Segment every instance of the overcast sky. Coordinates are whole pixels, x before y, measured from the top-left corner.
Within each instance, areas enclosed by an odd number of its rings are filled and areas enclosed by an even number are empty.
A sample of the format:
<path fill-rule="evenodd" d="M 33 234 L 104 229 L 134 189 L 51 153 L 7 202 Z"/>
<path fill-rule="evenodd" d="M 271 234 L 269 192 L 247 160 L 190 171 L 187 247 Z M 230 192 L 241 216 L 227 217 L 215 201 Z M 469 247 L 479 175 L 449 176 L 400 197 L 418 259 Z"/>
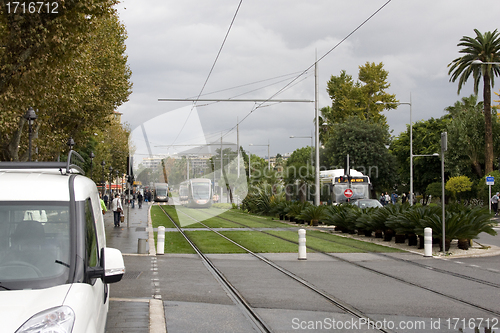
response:
<path fill-rule="evenodd" d="M 128 102 L 117 110 L 123 113 L 122 120 L 130 124 L 139 157 L 148 153 L 144 139 L 146 132 L 152 153 L 172 154 L 186 148 L 179 145 L 219 141 L 222 133 L 225 141 L 236 142 L 236 124 L 239 119 L 240 145 L 259 156 L 267 156 L 267 146 L 249 146 L 270 144 L 271 155 L 288 153 L 311 143 L 310 139 L 289 139 L 290 135 L 309 136 L 313 133 L 314 103 L 282 103 L 256 109 L 254 103 L 212 103 L 198 102 L 195 108 L 188 102 L 159 102 L 158 98 L 195 98 L 203 91 L 201 98 L 292 99 L 314 100 L 314 70 L 297 77 L 314 64 L 316 56 L 323 59 L 319 62 L 319 107 L 329 106 L 331 102 L 326 91 L 326 83 L 332 75 L 338 75 L 342 69 L 357 79 L 358 67 L 368 62 L 383 63 L 391 86 L 388 90 L 401 102 L 412 102 L 413 121 L 442 117 L 444 108 L 472 93 L 472 85 L 467 85 L 457 96 L 457 84 L 449 82 L 447 65 L 459 56 L 457 44 L 462 36 L 475 36 L 475 28 L 483 33 L 499 28 L 500 0 L 391 0 L 279 0 L 243 0 L 219 57 L 209 77 L 210 72 L 238 7 L 240 0 L 125 0 L 117 7 L 121 19 L 128 31 L 127 54 L 132 73 L 133 91 Z M 386 113 L 388 122 L 396 137 L 409 122 L 409 105 L 401 105 L 398 109 Z M 324 57 L 334 47 L 374 13 L 375 15 L 346 40 Z M 498 84 L 493 91 L 499 92 Z"/>

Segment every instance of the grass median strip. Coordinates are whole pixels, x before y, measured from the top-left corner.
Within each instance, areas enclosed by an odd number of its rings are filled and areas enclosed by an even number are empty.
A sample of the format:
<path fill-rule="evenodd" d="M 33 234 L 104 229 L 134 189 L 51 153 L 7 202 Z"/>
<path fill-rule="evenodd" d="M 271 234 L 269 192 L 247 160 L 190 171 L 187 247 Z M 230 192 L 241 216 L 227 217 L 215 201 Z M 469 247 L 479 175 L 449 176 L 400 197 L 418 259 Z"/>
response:
<path fill-rule="evenodd" d="M 296 231 L 269 230 L 267 234 L 261 232 L 244 230 L 246 231 L 224 231 L 220 233 L 231 239 L 252 251 L 258 253 L 293 253 L 298 251 L 298 235 Z M 376 252 L 404 252 L 404 251 L 368 242 L 364 242 L 314 230 L 307 230 L 307 245 L 320 251 L 335 253 Z M 202 231 L 194 230 L 185 232 L 204 253 L 245 253 L 240 248 L 211 231 Z M 287 224 L 275 221 L 269 218 L 228 211 L 222 215 L 250 227 L 270 228 L 275 227 L 291 227 Z M 184 238 L 179 232 L 167 232 L 165 236 L 165 253 L 195 253 Z M 158 206 L 154 206 L 151 211 L 153 227 L 164 226 L 168 228 L 176 228 Z M 232 222 L 212 217 L 202 222 L 213 228 L 236 228 L 242 226 Z M 180 208 L 201 221 L 210 211 L 193 209 Z M 177 211 L 175 207 L 169 206 L 161 206 L 178 222 L 178 215 L 183 213 Z M 200 224 L 194 223 L 188 227 L 205 228 Z M 273 235 L 284 238 L 280 239 L 272 236 Z M 155 232 L 155 241 L 157 236 Z"/>
<path fill-rule="evenodd" d="M 311 230 L 307 230 L 306 239 L 306 245 L 323 252 L 336 253 L 353 253 L 376 252 L 406 252 L 401 250 L 367 242 L 360 241 L 339 236 L 319 231 Z M 298 242 L 298 233 L 290 231 L 268 231 L 268 233 L 282 237 L 295 242 Z"/>

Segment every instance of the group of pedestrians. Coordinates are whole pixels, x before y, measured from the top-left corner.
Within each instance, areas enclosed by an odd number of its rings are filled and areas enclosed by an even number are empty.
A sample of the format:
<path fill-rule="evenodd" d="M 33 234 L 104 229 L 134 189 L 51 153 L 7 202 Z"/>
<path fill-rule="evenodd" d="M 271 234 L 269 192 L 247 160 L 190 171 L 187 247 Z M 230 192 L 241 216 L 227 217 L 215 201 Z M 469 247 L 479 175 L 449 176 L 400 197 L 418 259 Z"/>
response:
<path fill-rule="evenodd" d="M 102 211 L 103 215 L 107 212 L 108 208 L 113 212 L 114 216 L 114 227 L 120 227 L 121 218 L 123 211 L 123 200 L 122 196 L 118 193 L 114 193 L 114 198 L 109 202 L 109 198 L 106 193 L 103 197 L 100 192 L 100 199 Z M 141 208 L 144 200 L 148 201 L 149 198 L 144 196 L 139 190 L 137 193 L 133 193 L 129 197 L 129 202 L 132 208 L 135 208 L 135 200 L 137 199 L 138 206 Z M 108 207 L 108 202 L 110 204 Z"/>
<path fill-rule="evenodd" d="M 385 206 L 388 204 L 395 204 L 398 202 L 399 198 L 398 194 L 394 192 L 393 191 L 391 195 L 390 196 L 388 192 L 382 192 L 382 193 L 379 200 L 382 205 Z M 410 194 L 403 193 L 401 196 L 401 201 L 403 204 L 410 201 Z M 413 202 L 415 205 L 416 201 L 414 195 L 413 198 Z"/>

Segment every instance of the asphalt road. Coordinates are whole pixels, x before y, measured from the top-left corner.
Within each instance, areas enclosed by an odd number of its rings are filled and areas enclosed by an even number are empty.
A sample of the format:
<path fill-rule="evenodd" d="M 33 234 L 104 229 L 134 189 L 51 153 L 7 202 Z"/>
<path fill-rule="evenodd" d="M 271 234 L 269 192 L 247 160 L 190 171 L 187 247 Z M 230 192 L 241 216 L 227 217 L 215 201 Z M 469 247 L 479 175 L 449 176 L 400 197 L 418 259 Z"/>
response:
<path fill-rule="evenodd" d="M 337 259 L 320 254 L 308 254 L 308 260 L 297 260 L 297 254 L 283 254 L 264 254 L 272 261 L 338 299 L 344 301 L 379 323 L 394 323 L 397 332 L 457 332 L 460 326 L 464 332 L 473 332 L 468 323 L 488 322 L 496 325 L 495 331 L 500 331 L 499 317 L 473 305 L 498 312 L 499 287 L 442 273 L 438 269 L 497 284 L 500 280 L 500 257 L 452 258 L 438 259 L 407 253 L 390 255 L 426 266 L 422 267 L 372 254 L 339 254 Z M 123 252 L 127 271 L 123 280 L 111 286 L 111 308 L 108 318 L 107 333 L 128 332 L 150 333 L 149 325 L 153 322 L 148 317 L 150 299 L 161 300 L 168 332 L 256 332 L 222 288 L 210 274 L 196 255 L 137 255 L 138 239 L 148 239 L 146 208 L 131 210 L 129 227 L 113 228 L 110 220 L 106 226 L 108 246 L 118 248 Z M 223 273 L 276 332 L 331 332 L 332 321 L 345 325 L 354 320 L 351 316 L 249 255 L 213 255 L 209 256 Z M 492 245 L 500 245 L 500 236 L 481 235 L 479 242 Z M 374 332 L 360 327 L 346 330 L 344 326 L 343 332 Z"/>

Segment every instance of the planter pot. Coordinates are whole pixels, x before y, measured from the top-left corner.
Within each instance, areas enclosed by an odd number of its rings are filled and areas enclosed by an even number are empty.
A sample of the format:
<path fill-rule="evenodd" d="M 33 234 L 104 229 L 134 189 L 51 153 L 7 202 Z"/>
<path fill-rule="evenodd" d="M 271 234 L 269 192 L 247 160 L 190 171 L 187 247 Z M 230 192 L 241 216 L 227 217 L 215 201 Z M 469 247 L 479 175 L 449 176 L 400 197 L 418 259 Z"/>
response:
<path fill-rule="evenodd" d="M 372 235 L 372 231 L 370 230 L 365 230 L 364 232 L 364 236 L 369 237 L 373 236 Z"/>
<path fill-rule="evenodd" d="M 366 231 L 361 229 L 358 229 L 357 231 L 357 235 L 361 235 L 360 236 L 365 234 Z"/>
<path fill-rule="evenodd" d="M 424 249 L 424 237 L 423 235 L 419 235 L 418 237 L 419 243 L 418 241 L 419 245 L 418 248 L 420 249 Z"/>
<path fill-rule="evenodd" d="M 375 238 L 382 238 L 383 236 L 383 232 L 380 230 L 376 230 L 375 233 Z"/>
<path fill-rule="evenodd" d="M 445 251 L 449 251 L 451 243 L 451 240 L 445 240 Z M 440 251 L 443 251 L 442 246 L 442 241 L 440 241 Z"/>
<path fill-rule="evenodd" d="M 404 234 L 397 234 L 393 237 L 395 237 L 395 243 L 405 243 L 405 240 L 406 238 Z"/>
<path fill-rule="evenodd" d="M 313 226 L 318 226 L 319 225 L 319 221 L 317 220 L 311 220 L 310 224 Z"/>
<path fill-rule="evenodd" d="M 393 231 L 389 229 L 385 231 L 384 232 L 384 236 L 383 240 L 386 241 L 391 241 L 394 234 L 394 231 Z"/>
<path fill-rule="evenodd" d="M 290 216 L 290 222 L 294 222 L 295 221 L 295 217 L 294 216 Z"/>
<path fill-rule="evenodd" d="M 281 215 L 280 213 L 279 218 L 280 220 L 284 220 L 284 215 Z"/>
<path fill-rule="evenodd" d="M 417 246 L 418 244 L 418 239 L 416 234 L 412 234 L 408 235 L 408 245 L 411 246 Z"/>
<path fill-rule="evenodd" d="M 469 239 L 459 239 L 458 242 L 458 248 L 463 250 L 467 250 L 469 249 L 470 243 Z"/>
<path fill-rule="evenodd" d="M 356 231 L 354 230 L 348 230 L 348 233 L 351 234 L 356 234 Z"/>

